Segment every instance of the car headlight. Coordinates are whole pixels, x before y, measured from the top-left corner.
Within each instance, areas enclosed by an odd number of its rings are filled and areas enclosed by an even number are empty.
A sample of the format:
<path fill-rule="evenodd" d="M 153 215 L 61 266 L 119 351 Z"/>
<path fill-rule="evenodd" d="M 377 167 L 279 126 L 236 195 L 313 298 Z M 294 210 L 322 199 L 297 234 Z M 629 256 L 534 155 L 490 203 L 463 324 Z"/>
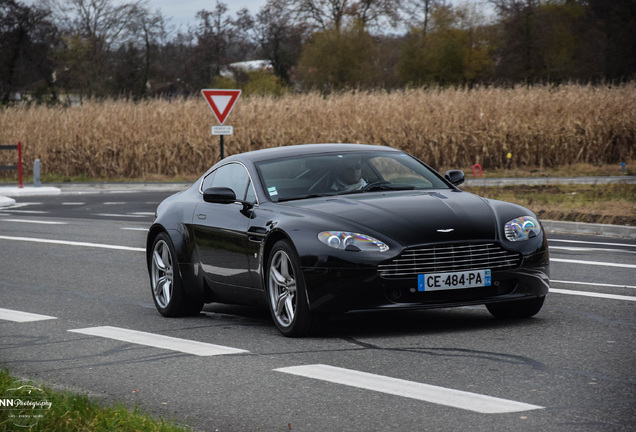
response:
<path fill-rule="evenodd" d="M 505 224 L 505 235 L 508 240 L 513 241 L 521 241 L 530 239 L 535 237 L 541 233 L 541 226 L 536 218 L 529 216 L 525 216 L 517 218 L 510 221 Z"/>
<path fill-rule="evenodd" d="M 318 234 L 318 239 L 323 243 L 333 248 L 351 251 L 376 251 L 385 252 L 390 248 L 384 243 L 372 237 L 362 234 L 349 232 L 335 231 L 325 231 Z"/>

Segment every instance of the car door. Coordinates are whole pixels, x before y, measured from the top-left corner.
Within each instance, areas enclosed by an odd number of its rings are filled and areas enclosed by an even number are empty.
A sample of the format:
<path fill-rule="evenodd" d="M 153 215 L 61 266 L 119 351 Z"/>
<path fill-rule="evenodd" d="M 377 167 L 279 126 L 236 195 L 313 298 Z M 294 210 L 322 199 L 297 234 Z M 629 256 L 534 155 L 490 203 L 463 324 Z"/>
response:
<path fill-rule="evenodd" d="M 194 239 L 201 265 L 206 277 L 211 283 L 213 289 L 218 289 L 222 286 L 231 286 L 252 287 L 252 282 L 249 269 L 248 258 L 250 247 L 247 233 L 250 221 L 250 212 L 245 210 L 243 205 L 239 203 L 228 204 L 206 203 L 201 197 L 201 202 L 196 206 L 193 217 L 193 231 Z M 237 200 L 249 201 L 255 204 L 255 195 L 252 183 L 245 167 L 239 163 L 228 163 L 214 171 L 203 181 L 201 192 L 210 187 L 226 187 L 231 189 L 235 192 Z"/>

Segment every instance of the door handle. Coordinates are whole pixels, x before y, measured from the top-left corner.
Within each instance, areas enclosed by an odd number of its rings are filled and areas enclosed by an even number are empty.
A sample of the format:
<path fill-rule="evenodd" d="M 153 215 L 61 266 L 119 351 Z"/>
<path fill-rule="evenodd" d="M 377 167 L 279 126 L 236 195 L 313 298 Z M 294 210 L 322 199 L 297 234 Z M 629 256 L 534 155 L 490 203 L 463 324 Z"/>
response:
<path fill-rule="evenodd" d="M 204 214 L 197 214 L 197 218 L 201 220 L 205 220 L 207 216 Z"/>

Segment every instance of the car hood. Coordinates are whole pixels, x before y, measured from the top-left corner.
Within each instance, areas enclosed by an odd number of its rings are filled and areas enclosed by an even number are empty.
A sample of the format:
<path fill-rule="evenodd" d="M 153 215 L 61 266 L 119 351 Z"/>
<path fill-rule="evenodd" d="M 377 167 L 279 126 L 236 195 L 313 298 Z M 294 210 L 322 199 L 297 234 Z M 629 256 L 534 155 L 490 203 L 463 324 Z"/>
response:
<path fill-rule="evenodd" d="M 497 238 L 497 224 L 493 210 L 486 200 L 466 192 L 449 190 L 394 192 L 382 193 L 378 192 L 344 195 L 288 202 L 284 204 L 298 208 L 302 208 L 324 214 L 324 220 L 332 220 L 335 226 L 326 229 L 340 230 L 349 228 L 339 226 L 334 216 L 346 219 L 351 222 L 365 226 L 376 232 L 384 234 L 404 244 L 423 244 L 433 242 L 442 242 L 493 239 Z"/>

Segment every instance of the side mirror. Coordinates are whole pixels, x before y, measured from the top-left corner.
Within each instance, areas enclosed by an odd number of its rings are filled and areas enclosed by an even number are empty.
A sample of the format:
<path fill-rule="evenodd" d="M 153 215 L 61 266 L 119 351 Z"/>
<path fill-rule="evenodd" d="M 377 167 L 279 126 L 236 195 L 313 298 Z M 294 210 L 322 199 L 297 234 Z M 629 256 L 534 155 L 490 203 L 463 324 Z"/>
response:
<path fill-rule="evenodd" d="M 229 188 L 225 187 L 217 187 L 213 188 L 208 188 L 203 191 L 203 200 L 208 203 L 227 204 L 231 204 L 237 201 L 236 196 L 233 190 Z"/>
<path fill-rule="evenodd" d="M 445 173 L 445 177 L 449 182 L 455 186 L 458 186 L 464 183 L 465 177 L 463 171 L 459 170 L 450 170 Z"/>

